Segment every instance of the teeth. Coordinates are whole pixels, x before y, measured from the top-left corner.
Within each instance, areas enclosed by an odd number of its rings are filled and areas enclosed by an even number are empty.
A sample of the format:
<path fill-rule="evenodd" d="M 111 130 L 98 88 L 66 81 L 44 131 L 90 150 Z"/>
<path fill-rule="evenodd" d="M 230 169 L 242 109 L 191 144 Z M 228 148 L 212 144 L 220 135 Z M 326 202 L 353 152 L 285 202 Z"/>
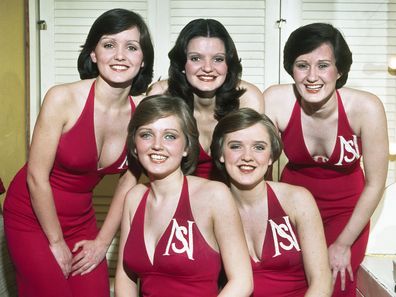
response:
<path fill-rule="evenodd" d="M 162 161 L 166 159 L 166 157 L 161 155 L 156 154 L 152 154 L 151 156 L 150 154 L 150 158 L 157 161 Z"/>
<path fill-rule="evenodd" d="M 199 76 L 200 79 L 203 80 L 207 81 L 212 80 L 214 80 L 214 77 L 212 76 Z"/>
<path fill-rule="evenodd" d="M 125 70 L 129 68 L 127 66 L 119 65 L 112 65 L 111 68 L 118 70 Z"/>
<path fill-rule="evenodd" d="M 242 165 L 241 164 L 240 169 L 245 170 L 252 170 L 255 168 L 253 166 L 247 165 Z"/>
<path fill-rule="evenodd" d="M 307 89 L 316 90 L 320 89 L 322 86 L 323 85 L 306 85 L 306 87 Z"/>

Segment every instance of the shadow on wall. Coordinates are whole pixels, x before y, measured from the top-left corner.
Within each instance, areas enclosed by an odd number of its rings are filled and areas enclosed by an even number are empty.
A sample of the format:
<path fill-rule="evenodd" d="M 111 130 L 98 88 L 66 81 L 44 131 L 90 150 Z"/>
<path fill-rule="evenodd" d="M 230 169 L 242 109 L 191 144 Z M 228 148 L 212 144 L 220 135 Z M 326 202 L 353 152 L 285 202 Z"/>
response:
<path fill-rule="evenodd" d="M 0 253 L 1 251 L 0 258 L 0 297 L 17 297 L 17 291 L 15 279 L 15 275 L 12 263 L 11 263 L 8 252 L 4 235 L 3 222 L 3 217 L 0 212 Z"/>

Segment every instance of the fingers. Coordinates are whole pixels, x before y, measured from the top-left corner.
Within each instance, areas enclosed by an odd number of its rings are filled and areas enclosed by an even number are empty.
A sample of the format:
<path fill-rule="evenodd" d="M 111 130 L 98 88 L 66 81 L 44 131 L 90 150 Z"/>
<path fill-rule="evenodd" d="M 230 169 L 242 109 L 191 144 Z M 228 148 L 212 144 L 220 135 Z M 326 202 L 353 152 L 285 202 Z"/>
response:
<path fill-rule="evenodd" d="M 68 278 L 71 272 L 72 267 L 70 262 L 66 264 L 63 264 L 57 263 L 60 264 L 61 269 L 66 279 Z"/>
<path fill-rule="evenodd" d="M 72 251 L 74 254 L 79 248 L 83 247 L 86 242 L 86 240 L 81 240 L 83 241 L 80 241 L 76 243 L 75 244 Z"/>
<path fill-rule="evenodd" d="M 50 249 L 56 261 L 61 269 L 63 274 L 64 274 L 65 278 L 68 278 L 71 272 L 72 268 L 72 255 L 68 247 L 64 241 L 61 241 L 56 243 L 49 246 Z"/>
<path fill-rule="evenodd" d="M 82 275 L 86 274 L 90 272 L 97 267 L 98 263 L 86 262 L 84 263 L 77 263 L 81 265 L 78 265 L 73 267 L 72 270 L 73 270 L 72 275 L 73 276 L 80 274 Z"/>
<path fill-rule="evenodd" d="M 347 268 L 348 273 L 351 281 L 352 282 L 354 281 L 354 277 L 353 272 L 351 265 L 348 265 Z"/>
<path fill-rule="evenodd" d="M 346 269 L 341 269 L 339 270 L 334 268 L 332 272 L 332 279 L 333 287 L 335 283 L 337 278 L 338 273 L 340 273 L 340 277 L 341 291 L 345 291 L 346 287 L 346 271 L 347 271 L 351 282 L 355 281 L 354 280 L 353 271 L 350 265 L 348 265 Z"/>
<path fill-rule="evenodd" d="M 71 258 L 69 262 L 67 259 L 59 258 L 61 259 L 56 259 L 57 262 L 62 271 L 63 274 L 66 279 L 68 278 L 70 274 L 72 269 L 71 260 Z"/>
<path fill-rule="evenodd" d="M 73 264 L 71 268 L 73 276 L 79 274 L 83 275 L 84 274 L 91 272 L 100 262 L 100 261 L 99 257 L 90 254 L 89 255 L 87 251 L 83 251 L 76 255 L 73 260 Z"/>
<path fill-rule="evenodd" d="M 72 264 L 73 266 L 78 262 L 80 261 L 86 256 L 87 252 L 85 251 L 81 251 L 81 252 L 75 255 L 72 260 Z"/>
<path fill-rule="evenodd" d="M 332 272 L 332 284 L 334 287 L 337 278 L 338 272 L 338 270 L 337 269 L 333 269 Z"/>
<path fill-rule="evenodd" d="M 340 270 L 340 275 L 341 287 L 341 291 L 345 291 L 345 269 L 341 269 L 343 270 Z"/>
<path fill-rule="evenodd" d="M 89 273 L 97 267 L 97 266 L 96 264 L 92 264 L 89 268 L 82 272 L 81 271 L 81 275 L 87 274 Z"/>

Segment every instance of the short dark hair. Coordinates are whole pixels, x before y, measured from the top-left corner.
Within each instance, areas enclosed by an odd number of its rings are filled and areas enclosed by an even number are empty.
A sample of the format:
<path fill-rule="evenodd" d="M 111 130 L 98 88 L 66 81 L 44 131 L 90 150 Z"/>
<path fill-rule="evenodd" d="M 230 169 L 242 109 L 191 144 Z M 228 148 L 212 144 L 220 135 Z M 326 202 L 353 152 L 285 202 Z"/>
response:
<path fill-rule="evenodd" d="M 278 130 L 273 123 L 266 115 L 258 113 L 258 112 L 250 108 L 242 108 L 227 115 L 219 121 L 215 128 L 213 135 L 211 146 L 211 155 L 217 168 L 223 172 L 227 176 L 224 164 L 220 160 L 223 153 L 224 139 L 227 134 L 244 129 L 248 128 L 258 123 L 263 125 L 266 129 L 270 137 L 271 149 L 271 156 L 272 162 L 277 161 L 282 152 L 283 146 Z"/>
<path fill-rule="evenodd" d="M 237 88 L 242 74 L 242 65 L 237 52 L 234 42 L 226 29 L 219 21 L 212 19 L 196 19 L 189 22 L 181 31 L 176 41 L 174 46 L 170 51 L 168 55 L 170 62 L 168 74 L 168 92 L 172 95 L 183 98 L 192 109 L 194 108 L 193 103 L 194 98 L 192 86 L 188 82 L 185 75 L 183 73 L 187 59 L 187 48 L 188 44 L 193 38 L 200 37 L 205 37 L 218 38 L 224 43 L 226 54 L 226 63 L 228 68 L 228 72 L 224 83 L 216 92 L 216 97 L 215 118 L 219 119 L 229 112 L 239 108 L 239 98 L 246 90 Z"/>
<path fill-rule="evenodd" d="M 336 83 L 336 88 L 338 89 L 345 85 L 347 81 L 350 68 L 352 64 L 352 54 L 341 32 L 330 24 L 324 23 L 313 23 L 300 27 L 292 32 L 287 41 L 284 48 L 284 69 L 293 77 L 293 66 L 296 59 L 301 55 L 311 52 L 320 46 L 325 43 L 329 44 L 332 48 L 336 62 L 337 71 L 341 74 Z"/>
<path fill-rule="evenodd" d="M 79 55 L 77 64 L 81 79 L 95 78 L 100 74 L 97 65 L 92 60 L 90 56 L 91 52 L 95 49 L 100 39 L 104 35 L 109 35 L 116 34 L 129 29 L 135 27 L 139 30 L 140 36 L 139 42 L 142 49 L 144 65 L 139 71 L 138 75 L 133 80 L 130 95 L 138 95 L 145 92 L 153 77 L 154 51 L 148 27 L 141 16 L 133 11 L 117 8 L 105 12 L 97 18 L 91 27 L 85 42 Z"/>
<path fill-rule="evenodd" d="M 178 118 L 186 140 L 188 152 L 187 156 L 182 159 L 181 168 L 185 175 L 191 174 L 195 170 L 198 160 L 199 152 L 198 131 L 195 119 L 190 109 L 184 101 L 179 97 L 163 95 L 155 95 L 144 98 L 138 105 L 130 122 L 128 127 L 127 150 L 128 163 L 133 165 L 137 158 L 135 151 L 136 146 L 135 141 L 135 136 L 137 129 L 143 125 L 150 123 L 162 118 L 174 115 Z"/>

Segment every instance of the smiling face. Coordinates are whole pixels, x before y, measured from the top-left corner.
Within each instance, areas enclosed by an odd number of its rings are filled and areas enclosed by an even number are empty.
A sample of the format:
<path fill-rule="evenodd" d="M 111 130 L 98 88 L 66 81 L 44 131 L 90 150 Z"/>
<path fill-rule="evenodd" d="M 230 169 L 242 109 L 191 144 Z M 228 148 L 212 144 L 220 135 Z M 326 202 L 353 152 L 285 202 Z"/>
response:
<path fill-rule="evenodd" d="M 260 183 L 264 181 L 264 176 L 268 168 L 272 164 L 271 155 L 271 140 L 266 127 L 259 123 L 247 128 L 226 134 L 224 139 L 223 152 L 220 161 L 224 163 L 226 170 L 232 184 L 240 189 L 251 189 Z"/>
<path fill-rule="evenodd" d="M 135 142 L 136 152 L 139 162 L 145 169 L 150 177 L 158 178 L 162 178 L 167 176 L 179 169 L 182 158 L 187 155 L 186 148 L 186 139 L 184 135 L 178 118 L 174 116 L 169 116 L 167 117 L 161 118 L 151 123 L 139 127 L 135 134 Z"/>
<path fill-rule="evenodd" d="M 225 46 L 222 40 L 218 38 L 206 37 L 197 37 L 190 40 L 187 47 L 187 60 L 185 66 L 185 73 L 187 80 L 191 85 L 194 88 L 208 97 L 213 97 L 217 89 L 222 86 L 226 78 L 228 69 L 226 62 L 226 57 Z"/>
<path fill-rule="evenodd" d="M 129 83 L 135 78 L 143 64 L 143 53 L 139 42 L 140 38 L 140 33 L 137 27 L 132 28 L 113 35 L 103 35 L 94 50 L 91 54 L 91 58 L 94 63 L 96 63 L 101 77 L 110 83 L 118 84 Z"/>
<path fill-rule="evenodd" d="M 293 65 L 293 78 L 297 89 L 302 98 L 308 102 L 313 103 L 321 102 L 329 98 L 335 94 L 336 82 L 340 75 L 337 70 L 336 63 L 332 47 L 329 44 L 325 43 L 320 46 L 311 52 L 297 57 Z"/>

